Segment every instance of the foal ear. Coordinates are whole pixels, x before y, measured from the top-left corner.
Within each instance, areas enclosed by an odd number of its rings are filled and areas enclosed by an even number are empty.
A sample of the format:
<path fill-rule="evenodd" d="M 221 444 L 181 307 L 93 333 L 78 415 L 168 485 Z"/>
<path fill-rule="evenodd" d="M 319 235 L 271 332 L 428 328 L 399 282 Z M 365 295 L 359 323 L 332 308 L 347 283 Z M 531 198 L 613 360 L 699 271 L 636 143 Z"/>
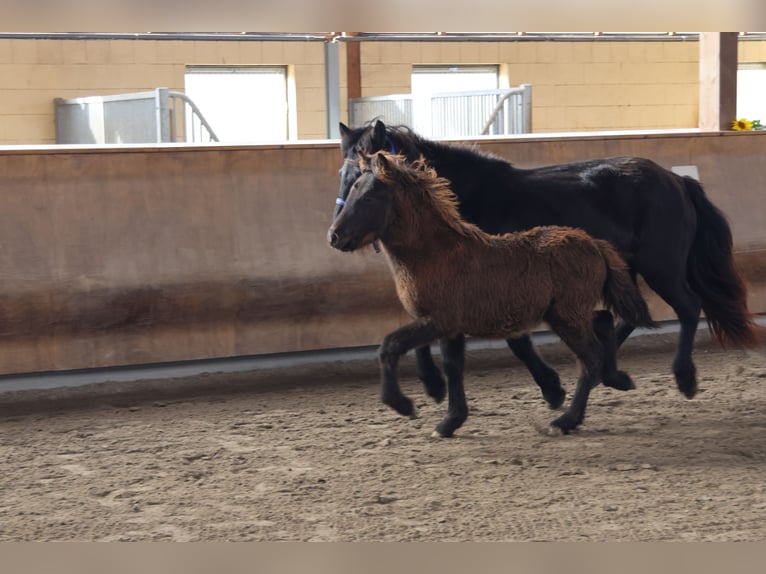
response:
<path fill-rule="evenodd" d="M 372 143 L 372 151 L 376 151 L 381 149 L 385 149 L 386 131 L 386 127 L 382 120 L 376 120 L 376 121 L 373 127 L 373 131 L 371 139 Z"/>
<path fill-rule="evenodd" d="M 372 156 L 372 165 L 375 170 L 387 171 L 389 167 L 389 162 L 384 153 L 377 153 Z"/>

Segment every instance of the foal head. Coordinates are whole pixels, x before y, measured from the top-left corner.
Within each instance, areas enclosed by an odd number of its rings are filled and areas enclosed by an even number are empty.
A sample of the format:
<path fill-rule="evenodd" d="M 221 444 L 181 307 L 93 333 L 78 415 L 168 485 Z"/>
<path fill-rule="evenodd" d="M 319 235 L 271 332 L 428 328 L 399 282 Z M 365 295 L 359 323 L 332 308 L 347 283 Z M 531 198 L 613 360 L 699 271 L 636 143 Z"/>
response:
<path fill-rule="evenodd" d="M 351 186 L 343 209 L 328 231 L 328 240 L 331 246 L 342 251 L 353 251 L 371 243 L 380 238 L 391 221 L 394 208 L 396 190 L 391 181 L 383 176 L 388 171 L 391 161 L 382 154 L 376 154 L 368 159 L 362 159 L 358 164 L 360 174 Z"/>
<path fill-rule="evenodd" d="M 450 189 L 448 180 L 440 177 L 426 162 L 422 157 L 410 163 L 402 156 L 393 156 L 383 150 L 369 156 L 363 156 L 360 161 L 360 175 L 352 185 L 345 207 L 328 231 L 328 240 L 332 247 L 344 251 L 352 251 L 380 239 L 384 241 L 410 242 L 447 228 L 460 235 L 484 241 L 483 234 L 477 227 L 462 220 L 457 207 L 457 199 Z"/>

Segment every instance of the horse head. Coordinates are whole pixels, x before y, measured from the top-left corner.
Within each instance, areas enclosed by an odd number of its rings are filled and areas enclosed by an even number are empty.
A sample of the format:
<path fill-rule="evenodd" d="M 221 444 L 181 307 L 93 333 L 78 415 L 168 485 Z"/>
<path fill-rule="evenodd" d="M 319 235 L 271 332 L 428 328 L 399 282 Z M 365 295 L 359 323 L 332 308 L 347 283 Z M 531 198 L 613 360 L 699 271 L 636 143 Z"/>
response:
<path fill-rule="evenodd" d="M 390 160 L 383 154 L 377 153 L 371 156 L 364 155 L 356 164 L 360 174 L 351 184 L 342 210 L 328 230 L 327 238 L 332 247 L 342 251 L 353 251 L 374 242 L 382 236 L 390 221 L 395 199 L 390 186 L 380 179 L 380 175 L 387 171 Z"/>
<path fill-rule="evenodd" d="M 341 135 L 341 151 L 344 161 L 339 171 L 340 181 L 340 187 L 333 216 L 333 220 L 337 218 L 346 202 L 352 186 L 362 173 L 359 164 L 360 157 L 391 147 L 386 131 L 386 125 L 380 120 L 376 120 L 358 128 L 350 128 L 341 122 L 339 126 Z"/>

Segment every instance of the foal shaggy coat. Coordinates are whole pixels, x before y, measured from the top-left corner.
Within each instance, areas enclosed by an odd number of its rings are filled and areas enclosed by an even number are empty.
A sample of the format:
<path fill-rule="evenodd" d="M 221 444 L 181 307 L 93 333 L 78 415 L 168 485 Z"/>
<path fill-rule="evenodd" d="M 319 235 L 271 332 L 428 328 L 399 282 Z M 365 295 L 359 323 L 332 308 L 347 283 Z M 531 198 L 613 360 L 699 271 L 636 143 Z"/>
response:
<path fill-rule="evenodd" d="M 628 375 L 616 370 L 614 333 L 609 312 L 592 313 L 600 302 L 635 325 L 653 325 L 645 303 L 631 279 L 626 265 L 608 242 L 593 239 L 581 230 L 561 227 L 539 227 L 523 232 L 494 237 L 461 219 L 449 183 L 420 161 L 410 164 L 381 151 L 366 161 L 341 213 L 327 234 L 332 247 L 348 252 L 380 239 L 392 271 L 400 301 L 415 321 L 386 336 L 380 350 L 383 402 L 405 415 L 415 416 L 414 404 L 400 392 L 396 372 L 399 357 L 411 349 L 440 339 L 448 381 L 449 415 L 436 429 L 441 436 L 450 436 L 468 417 L 462 382 L 464 335 L 492 338 L 518 337 L 546 321 L 581 361 L 582 371 L 570 408 L 550 425 L 558 432 L 569 432 L 582 422 L 590 389 L 605 377 L 623 389 L 633 385 Z"/>

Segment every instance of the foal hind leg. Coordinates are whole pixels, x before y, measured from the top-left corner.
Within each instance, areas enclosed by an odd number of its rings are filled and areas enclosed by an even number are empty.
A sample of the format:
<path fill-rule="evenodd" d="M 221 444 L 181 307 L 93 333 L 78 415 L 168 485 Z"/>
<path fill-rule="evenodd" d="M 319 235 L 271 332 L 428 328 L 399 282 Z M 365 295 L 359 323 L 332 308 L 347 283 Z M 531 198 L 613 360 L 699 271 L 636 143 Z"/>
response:
<path fill-rule="evenodd" d="M 587 403 L 591 389 L 599 383 L 603 370 L 603 362 L 604 350 L 601 342 L 594 332 L 591 324 L 579 325 L 567 322 L 552 309 L 547 313 L 546 320 L 553 330 L 574 353 L 580 362 L 581 370 L 575 392 L 565 413 L 550 423 L 550 432 L 557 434 L 567 434 L 581 424 L 584 419 Z"/>
<path fill-rule="evenodd" d="M 545 400 L 551 409 L 557 409 L 563 404 L 566 394 L 561 385 L 559 376 L 536 352 L 529 335 L 525 335 L 521 337 L 506 339 L 507 344 L 517 358 L 519 358 L 528 369 L 539 387 Z"/>
<path fill-rule="evenodd" d="M 433 398 L 438 403 L 442 402 L 446 394 L 446 387 L 444 379 L 439 369 L 436 365 L 431 354 L 430 346 L 426 346 L 418 347 L 415 351 L 416 359 L 417 375 L 424 385 L 427 394 Z"/>
<path fill-rule="evenodd" d="M 617 351 L 617 341 L 614 324 L 613 315 L 607 310 L 594 311 L 593 322 L 593 328 L 595 333 L 602 345 L 603 352 L 602 382 L 605 386 L 621 390 L 630 390 L 636 387 L 628 374 L 617 369 L 616 353 Z"/>
<path fill-rule="evenodd" d="M 414 405 L 411 400 L 402 393 L 398 381 L 398 366 L 399 358 L 411 349 L 424 346 L 439 338 L 441 334 L 428 319 L 419 319 L 387 335 L 380 346 L 378 355 L 380 364 L 382 381 L 381 396 L 382 402 L 401 414 L 413 418 L 417 416 Z"/>
<path fill-rule="evenodd" d="M 451 437 L 454 433 L 465 421 L 468 415 L 468 408 L 465 395 L 463 382 L 464 374 L 465 340 L 464 335 L 460 334 L 453 338 L 445 338 L 440 341 L 441 350 L 443 358 L 444 370 L 447 377 L 448 395 L 448 414 L 437 426 L 434 434 L 443 437 Z"/>

